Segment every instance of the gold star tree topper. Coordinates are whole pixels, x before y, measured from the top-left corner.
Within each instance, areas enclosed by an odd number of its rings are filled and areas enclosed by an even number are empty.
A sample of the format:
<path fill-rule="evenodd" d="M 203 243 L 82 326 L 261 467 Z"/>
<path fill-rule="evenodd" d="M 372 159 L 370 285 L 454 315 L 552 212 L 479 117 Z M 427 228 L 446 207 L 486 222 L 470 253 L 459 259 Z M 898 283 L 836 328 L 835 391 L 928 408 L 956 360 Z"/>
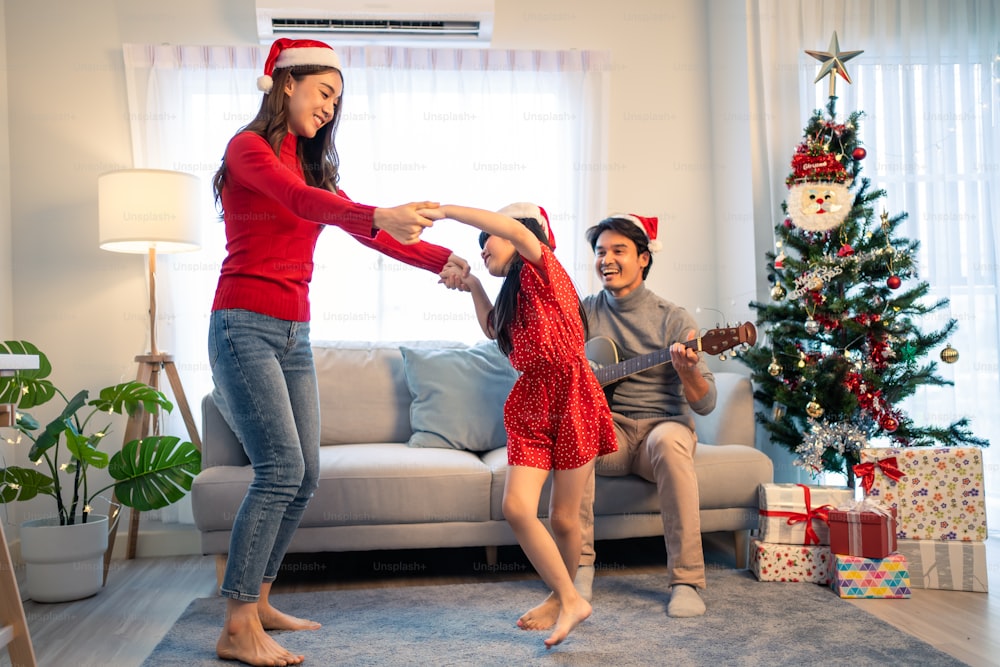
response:
<path fill-rule="evenodd" d="M 836 74 L 841 75 L 848 84 L 852 82 L 844 64 L 849 60 L 863 53 L 863 50 L 849 51 L 840 51 L 837 33 L 834 32 L 827 52 L 805 50 L 805 53 L 822 62 L 822 68 L 813 83 L 817 83 L 826 76 L 830 76 L 829 97 L 835 97 L 836 87 Z"/>

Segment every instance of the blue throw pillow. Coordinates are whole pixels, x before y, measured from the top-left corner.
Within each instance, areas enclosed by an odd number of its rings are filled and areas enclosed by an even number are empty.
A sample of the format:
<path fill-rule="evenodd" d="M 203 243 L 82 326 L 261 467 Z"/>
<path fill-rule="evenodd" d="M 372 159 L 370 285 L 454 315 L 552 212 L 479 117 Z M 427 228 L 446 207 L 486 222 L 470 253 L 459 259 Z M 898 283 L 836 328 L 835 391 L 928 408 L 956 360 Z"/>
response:
<path fill-rule="evenodd" d="M 454 448 L 480 452 L 502 447 L 507 443 L 503 421 L 503 405 L 518 375 L 494 341 L 487 341 L 471 347 L 454 349 L 420 349 L 401 346 L 405 376 L 411 397 L 410 418 L 412 433 L 408 443 L 412 447 Z"/>

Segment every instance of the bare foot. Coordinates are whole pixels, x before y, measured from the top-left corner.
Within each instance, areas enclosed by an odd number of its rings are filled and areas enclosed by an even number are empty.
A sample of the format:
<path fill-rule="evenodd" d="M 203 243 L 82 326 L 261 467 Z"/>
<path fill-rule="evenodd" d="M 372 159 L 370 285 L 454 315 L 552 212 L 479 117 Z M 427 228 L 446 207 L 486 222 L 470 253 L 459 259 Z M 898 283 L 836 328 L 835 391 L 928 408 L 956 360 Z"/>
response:
<path fill-rule="evenodd" d="M 550 648 L 562 642 L 575 627 L 581 622 L 590 616 L 592 609 L 591 604 L 581 597 L 577 596 L 574 602 L 562 607 L 552 633 L 545 641 L 546 648 Z"/>
<path fill-rule="evenodd" d="M 218 658 L 229 660 L 237 660 L 256 667 L 283 667 L 300 664 L 304 661 L 304 656 L 294 654 L 284 648 L 266 633 L 258 620 L 251 617 L 245 621 L 230 619 L 224 627 L 216 646 Z"/>
<path fill-rule="evenodd" d="M 526 612 L 518 619 L 517 626 L 524 630 L 544 630 L 552 627 L 555 623 L 559 613 L 559 603 L 554 593 L 550 593 L 548 597 L 540 604 Z"/>
<path fill-rule="evenodd" d="M 258 614 L 262 625 L 265 630 L 286 630 L 290 631 L 307 630 L 315 630 L 321 627 L 320 623 L 310 620 L 296 617 L 283 612 L 269 605 L 260 604 L 258 607 Z"/>

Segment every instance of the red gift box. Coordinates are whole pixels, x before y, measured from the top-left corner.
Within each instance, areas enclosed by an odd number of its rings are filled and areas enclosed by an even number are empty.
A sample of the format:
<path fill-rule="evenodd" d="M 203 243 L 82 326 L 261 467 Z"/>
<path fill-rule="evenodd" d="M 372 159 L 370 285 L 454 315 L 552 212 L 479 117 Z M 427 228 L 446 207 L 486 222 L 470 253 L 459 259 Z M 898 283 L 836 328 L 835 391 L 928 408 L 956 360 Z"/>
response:
<path fill-rule="evenodd" d="M 858 504 L 853 508 L 845 508 L 830 510 L 828 515 L 831 553 L 836 554 L 875 559 L 885 558 L 897 550 L 896 521 L 896 507 L 886 508 L 864 502 Z"/>

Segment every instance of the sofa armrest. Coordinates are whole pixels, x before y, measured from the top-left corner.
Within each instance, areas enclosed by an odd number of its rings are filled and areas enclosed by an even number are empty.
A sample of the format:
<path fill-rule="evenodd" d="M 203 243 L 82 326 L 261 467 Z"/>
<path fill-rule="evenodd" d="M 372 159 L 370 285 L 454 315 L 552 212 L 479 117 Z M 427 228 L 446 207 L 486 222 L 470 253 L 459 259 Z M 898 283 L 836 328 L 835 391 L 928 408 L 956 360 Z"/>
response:
<path fill-rule="evenodd" d="M 717 399 L 715 409 L 707 415 L 694 415 L 696 430 L 699 442 L 718 445 L 740 444 L 755 447 L 756 428 L 751 380 L 748 376 L 734 372 L 719 372 L 714 374 L 717 391 Z"/>
<path fill-rule="evenodd" d="M 223 465 L 230 466 L 244 466 L 250 463 L 241 443 L 228 424 L 216 404 L 210 392 L 203 397 L 202 404 L 202 469 Z"/>

